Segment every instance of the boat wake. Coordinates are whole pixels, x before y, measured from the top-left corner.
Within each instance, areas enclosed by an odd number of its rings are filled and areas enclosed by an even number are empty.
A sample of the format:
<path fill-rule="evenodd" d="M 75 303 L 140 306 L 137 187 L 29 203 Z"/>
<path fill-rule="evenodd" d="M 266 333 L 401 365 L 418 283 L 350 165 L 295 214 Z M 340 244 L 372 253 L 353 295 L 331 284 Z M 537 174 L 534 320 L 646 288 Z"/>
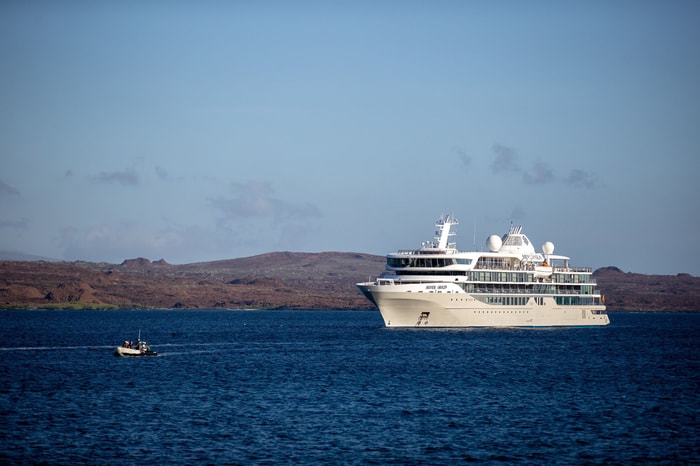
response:
<path fill-rule="evenodd" d="M 158 349 L 164 348 L 183 349 L 182 351 L 169 352 L 161 355 L 171 355 L 201 353 L 210 353 L 220 351 L 226 347 L 237 345 L 237 343 L 231 342 L 223 342 L 221 343 L 171 343 L 154 345 Z M 95 350 L 114 349 L 117 345 L 113 344 L 111 345 L 91 345 L 69 346 L 27 346 L 5 347 L 0 347 L 0 352 L 33 351 L 63 351 L 86 350 Z M 186 348 L 195 348 L 197 349 L 187 351 Z"/>
<path fill-rule="evenodd" d="M 26 347 L 0 347 L 0 351 L 48 351 L 65 350 L 88 349 L 86 350 L 99 349 L 114 348 L 115 345 L 91 345 L 87 346 L 48 346 Z"/>
<path fill-rule="evenodd" d="M 169 344 L 157 345 L 159 349 L 164 348 L 171 348 L 175 351 L 170 351 L 160 352 L 158 356 L 176 356 L 198 354 L 206 354 L 227 352 L 234 346 L 239 346 L 239 343 L 231 342 L 222 342 L 220 343 L 213 343 Z"/>
<path fill-rule="evenodd" d="M 169 352 L 159 353 L 158 357 L 167 357 L 187 355 L 205 354 L 220 353 L 224 353 L 224 350 L 196 350 L 194 351 L 183 351 Z"/>

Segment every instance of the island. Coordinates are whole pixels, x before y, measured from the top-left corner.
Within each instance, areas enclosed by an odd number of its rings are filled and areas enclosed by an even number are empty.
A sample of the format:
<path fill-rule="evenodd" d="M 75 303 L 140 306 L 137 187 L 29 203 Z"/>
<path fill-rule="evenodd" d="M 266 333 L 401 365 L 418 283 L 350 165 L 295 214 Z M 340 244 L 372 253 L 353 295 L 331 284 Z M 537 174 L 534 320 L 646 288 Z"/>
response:
<path fill-rule="evenodd" d="M 344 252 L 301 253 L 297 252 L 274 252 L 244 258 L 177 265 L 161 260 L 153 261 L 142 258 L 130 259 L 117 264 L 78 261 L 66 262 L 34 260 L 0 261 L 0 308 L 57 309 L 273 309 L 303 310 L 326 309 L 349 310 L 373 309 L 372 304 L 365 299 L 355 284 L 376 276 L 384 270 L 385 257 L 368 254 Z M 593 274 L 601 291 L 605 296 L 607 308 L 612 311 L 700 311 L 700 278 L 684 273 L 673 275 L 648 275 L 621 271 L 617 266 L 598 268 Z"/>

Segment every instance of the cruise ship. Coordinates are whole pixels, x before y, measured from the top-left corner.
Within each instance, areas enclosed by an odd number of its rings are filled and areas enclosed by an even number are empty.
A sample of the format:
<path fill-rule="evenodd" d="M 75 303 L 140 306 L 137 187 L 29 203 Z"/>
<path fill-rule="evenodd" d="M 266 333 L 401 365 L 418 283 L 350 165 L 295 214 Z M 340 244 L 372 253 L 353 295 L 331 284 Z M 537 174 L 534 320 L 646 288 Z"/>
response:
<path fill-rule="evenodd" d="M 543 244 L 539 254 L 520 226 L 511 225 L 509 231 L 504 236 L 490 235 L 486 242 L 487 252 L 459 251 L 452 239 L 456 234 L 453 229 L 458 223 L 452 215 L 446 215 L 437 220 L 435 241 L 424 242 L 419 249 L 398 251 L 387 255 L 386 270 L 375 280 L 357 284 L 362 293 L 378 308 L 387 327 L 517 327 L 602 326 L 610 324 L 602 296 L 597 288 L 590 269 L 569 266 L 569 257 L 554 254 L 554 245 L 548 241 Z"/>

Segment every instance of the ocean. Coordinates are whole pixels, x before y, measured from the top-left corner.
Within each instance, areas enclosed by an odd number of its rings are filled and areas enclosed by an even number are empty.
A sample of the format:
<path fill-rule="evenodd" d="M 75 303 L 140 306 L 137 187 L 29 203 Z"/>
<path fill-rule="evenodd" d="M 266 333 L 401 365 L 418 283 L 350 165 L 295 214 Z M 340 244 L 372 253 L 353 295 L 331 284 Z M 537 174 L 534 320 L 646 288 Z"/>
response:
<path fill-rule="evenodd" d="M 0 462 L 4 464 L 328 464 L 588 464 L 648 462 L 671 464 L 700 464 L 700 313 L 610 313 L 611 325 L 601 328 L 525 329 L 385 329 L 377 311 L 22 311 L 0 310 Z M 111 351 L 124 340 L 135 340 L 139 332 L 160 356 L 147 358 L 115 358 Z"/>

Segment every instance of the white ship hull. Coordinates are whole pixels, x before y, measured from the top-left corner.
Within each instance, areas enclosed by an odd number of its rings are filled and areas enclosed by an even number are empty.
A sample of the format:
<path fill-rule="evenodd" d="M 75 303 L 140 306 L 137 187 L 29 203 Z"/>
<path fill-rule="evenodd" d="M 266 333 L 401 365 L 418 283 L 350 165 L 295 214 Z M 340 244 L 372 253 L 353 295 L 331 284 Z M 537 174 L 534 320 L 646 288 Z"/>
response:
<path fill-rule="evenodd" d="M 537 253 L 532 243 L 522 232 L 522 226 L 512 226 L 502 238 L 495 235 L 488 236 L 486 244 L 488 251 L 460 251 L 449 239 L 456 234 L 450 230 L 458 222 L 450 215 L 437 220 L 435 242 L 423 242 L 419 249 L 403 250 L 387 255 L 386 271 L 374 281 L 356 284 L 360 290 L 379 310 L 387 327 L 510 327 L 603 326 L 609 324 L 603 297 L 598 290 L 590 269 L 569 266 L 569 257 L 554 253 L 554 244 L 548 241 L 542 245 L 542 254 Z"/>
<path fill-rule="evenodd" d="M 508 306 L 484 303 L 473 295 L 463 292 L 424 292 L 410 291 L 400 285 L 386 286 L 371 282 L 358 285 L 361 291 L 377 306 L 387 327 L 513 327 L 602 326 L 610 324 L 604 305 L 557 305 L 553 297 L 531 297 L 524 306 Z"/>

